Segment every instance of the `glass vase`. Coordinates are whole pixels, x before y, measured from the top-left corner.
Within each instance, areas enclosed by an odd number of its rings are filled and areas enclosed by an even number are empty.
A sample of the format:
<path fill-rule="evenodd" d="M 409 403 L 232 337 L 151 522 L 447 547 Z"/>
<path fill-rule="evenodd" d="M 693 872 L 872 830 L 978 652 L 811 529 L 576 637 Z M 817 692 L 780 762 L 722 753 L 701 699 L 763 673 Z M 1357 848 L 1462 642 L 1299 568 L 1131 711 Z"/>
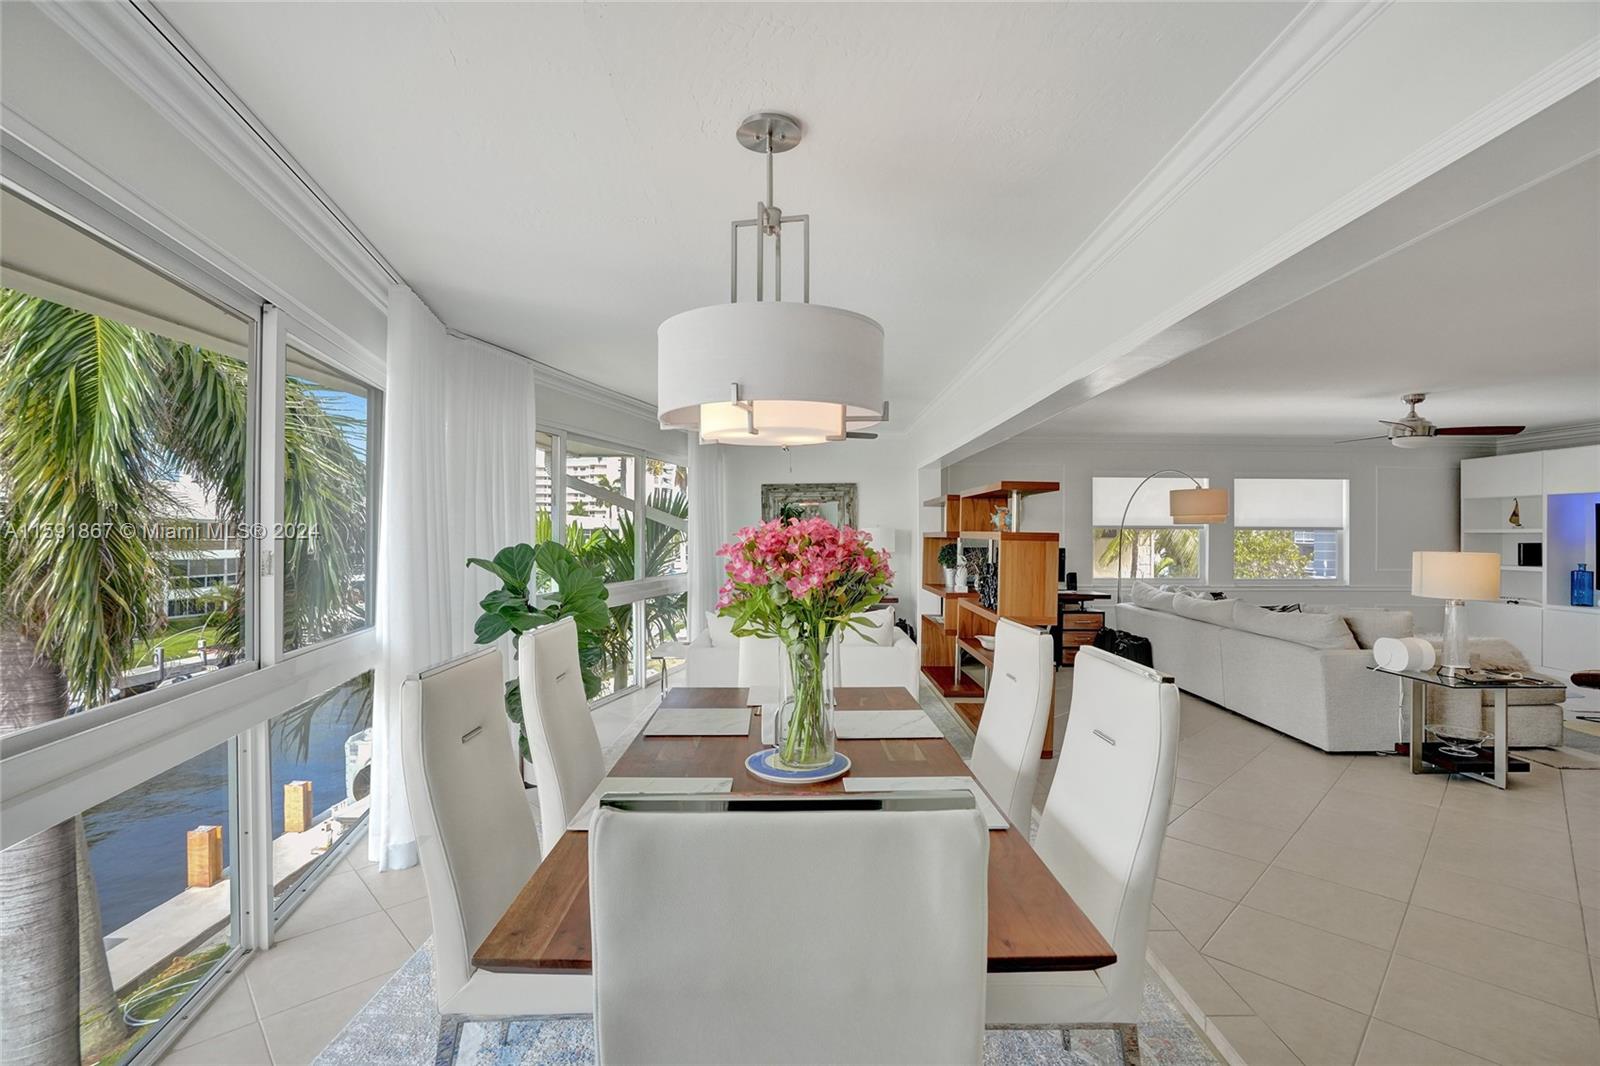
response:
<path fill-rule="evenodd" d="M 1595 607 L 1595 573 L 1588 570 L 1586 563 L 1580 563 L 1577 569 L 1573 570 L 1570 575 L 1571 583 L 1570 603 L 1574 606 Z"/>
<path fill-rule="evenodd" d="M 786 691 L 778 708 L 774 731 L 776 762 L 789 769 L 814 769 L 832 764 L 835 752 L 835 679 L 838 639 L 820 635 L 807 635 L 784 643 L 788 674 Z"/>

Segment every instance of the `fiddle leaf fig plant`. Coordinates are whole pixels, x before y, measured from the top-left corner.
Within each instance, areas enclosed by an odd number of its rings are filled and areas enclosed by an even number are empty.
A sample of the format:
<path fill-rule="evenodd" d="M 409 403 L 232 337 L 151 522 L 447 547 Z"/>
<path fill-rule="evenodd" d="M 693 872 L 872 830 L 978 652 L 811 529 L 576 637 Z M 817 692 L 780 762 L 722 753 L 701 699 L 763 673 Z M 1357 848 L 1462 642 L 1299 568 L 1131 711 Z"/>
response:
<path fill-rule="evenodd" d="M 586 696 L 591 699 L 599 694 L 602 684 L 599 668 L 603 654 L 603 638 L 611 623 L 605 583 L 565 547 L 551 540 L 535 546 L 524 543 L 502 548 L 492 559 L 468 558 L 467 565 L 481 568 L 501 580 L 501 587 L 490 591 L 479 601 L 482 612 L 474 626 L 476 644 L 491 644 L 507 634 L 513 634 L 513 656 L 517 655 L 516 636 L 567 617 L 573 617 L 578 631 L 579 657 Z M 531 759 L 524 723 L 518 678 L 505 683 L 505 704 L 508 717 L 517 725 L 522 759 Z M 550 590 L 539 594 L 534 583 L 534 573 L 550 582 Z"/>

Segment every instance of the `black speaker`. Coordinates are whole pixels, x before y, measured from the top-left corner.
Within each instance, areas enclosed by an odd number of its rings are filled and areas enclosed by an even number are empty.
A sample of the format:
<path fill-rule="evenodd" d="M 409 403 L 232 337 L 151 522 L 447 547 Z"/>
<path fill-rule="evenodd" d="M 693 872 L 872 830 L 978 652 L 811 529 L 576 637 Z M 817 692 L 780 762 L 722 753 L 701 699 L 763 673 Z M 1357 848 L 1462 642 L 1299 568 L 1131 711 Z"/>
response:
<path fill-rule="evenodd" d="M 1078 587 L 1077 576 L 1076 572 L 1069 572 L 1065 573 L 1065 586 L 1067 591 L 1076 591 Z"/>
<path fill-rule="evenodd" d="M 1067 553 L 1065 548 L 1058 548 L 1058 583 L 1067 581 L 1066 561 Z"/>
<path fill-rule="evenodd" d="M 1537 567 L 1542 565 L 1542 542 L 1518 542 L 1517 547 L 1517 566 Z"/>

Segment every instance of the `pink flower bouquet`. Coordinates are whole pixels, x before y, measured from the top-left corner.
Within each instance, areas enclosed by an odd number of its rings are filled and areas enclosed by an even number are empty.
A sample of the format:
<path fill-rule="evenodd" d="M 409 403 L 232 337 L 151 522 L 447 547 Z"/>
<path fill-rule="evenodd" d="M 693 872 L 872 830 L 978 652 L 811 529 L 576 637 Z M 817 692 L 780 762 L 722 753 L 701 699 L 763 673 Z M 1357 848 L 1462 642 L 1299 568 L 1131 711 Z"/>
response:
<path fill-rule="evenodd" d="M 833 759 L 832 693 L 827 665 L 835 639 L 846 628 L 857 628 L 864 613 L 882 600 L 893 578 L 886 552 L 871 546 L 870 536 L 850 527 L 837 527 L 820 517 L 787 521 L 779 519 L 739 530 L 735 539 L 719 548 L 727 577 L 718 599 L 719 614 L 732 618 L 734 635 L 779 639 L 788 656 L 790 684 L 775 731 L 780 762 L 796 770 L 825 765 Z"/>

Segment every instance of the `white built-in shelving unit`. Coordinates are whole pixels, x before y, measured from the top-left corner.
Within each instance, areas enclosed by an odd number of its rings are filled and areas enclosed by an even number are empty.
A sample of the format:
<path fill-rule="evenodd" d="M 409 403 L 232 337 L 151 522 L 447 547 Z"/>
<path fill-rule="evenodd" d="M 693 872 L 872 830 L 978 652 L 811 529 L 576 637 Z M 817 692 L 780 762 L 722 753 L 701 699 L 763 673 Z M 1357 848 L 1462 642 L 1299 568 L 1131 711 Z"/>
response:
<path fill-rule="evenodd" d="M 1468 609 L 1472 635 L 1503 637 L 1521 649 L 1530 661 L 1563 672 L 1600 667 L 1600 608 L 1570 606 L 1570 573 L 1581 561 L 1596 569 L 1596 505 L 1600 503 L 1600 445 L 1492 456 L 1462 461 L 1460 490 L 1461 550 L 1498 553 L 1502 559 L 1501 602 L 1471 604 Z M 1527 566 L 1519 557 L 1519 545 L 1538 545 L 1540 564 Z M 1509 520 L 1515 504 L 1521 525 L 1513 526 Z"/>

